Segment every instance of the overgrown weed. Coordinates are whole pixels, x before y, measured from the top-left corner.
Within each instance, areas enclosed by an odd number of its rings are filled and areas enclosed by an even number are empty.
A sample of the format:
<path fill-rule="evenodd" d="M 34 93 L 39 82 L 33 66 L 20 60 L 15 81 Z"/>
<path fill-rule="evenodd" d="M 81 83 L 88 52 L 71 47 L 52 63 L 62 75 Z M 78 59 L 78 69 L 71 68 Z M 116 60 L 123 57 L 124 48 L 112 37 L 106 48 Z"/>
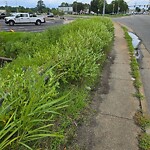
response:
<path fill-rule="evenodd" d="M 75 135 L 75 130 L 82 120 L 82 112 L 88 105 L 88 95 L 89 91 L 84 87 L 92 87 L 107 56 L 107 49 L 113 38 L 113 25 L 110 19 L 104 17 L 92 19 L 78 20 L 69 24 L 56 29 L 50 29 L 43 33 L 31 34 L 28 35 L 21 33 L 17 36 L 18 33 L 8 33 L 16 36 L 17 41 L 8 42 L 6 37 L 4 44 L 1 48 L 3 56 L 10 57 L 14 59 L 12 63 L 6 65 L 0 69 L 0 97 L 5 100 L 1 103 L 0 112 L 0 150 L 7 149 L 47 149 L 58 150 L 64 147 L 72 140 Z M 46 140 L 46 144 L 41 144 Z"/>

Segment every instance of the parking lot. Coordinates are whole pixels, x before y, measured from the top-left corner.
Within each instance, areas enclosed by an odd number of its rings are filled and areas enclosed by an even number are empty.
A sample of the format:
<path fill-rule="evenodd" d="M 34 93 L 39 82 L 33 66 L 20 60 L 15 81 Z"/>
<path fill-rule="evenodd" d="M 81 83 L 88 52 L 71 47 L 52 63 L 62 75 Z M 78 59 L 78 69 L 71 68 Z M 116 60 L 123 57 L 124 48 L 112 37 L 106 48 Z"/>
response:
<path fill-rule="evenodd" d="M 60 25 L 64 23 L 64 20 L 63 19 L 53 18 L 55 19 L 50 19 L 45 22 L 47 23 L 44 23 L 39 26 L 38 26 L 34 24 L 25 24 L 10 26 L 6 24 L 5 25 L 5 21 L 4 19 L 0 19 L 0 32 L 3 31 L 9 32 L 10 30 L 14 30 L 16 32 L 41 32 L 49 28 L 50 27 Z"/>

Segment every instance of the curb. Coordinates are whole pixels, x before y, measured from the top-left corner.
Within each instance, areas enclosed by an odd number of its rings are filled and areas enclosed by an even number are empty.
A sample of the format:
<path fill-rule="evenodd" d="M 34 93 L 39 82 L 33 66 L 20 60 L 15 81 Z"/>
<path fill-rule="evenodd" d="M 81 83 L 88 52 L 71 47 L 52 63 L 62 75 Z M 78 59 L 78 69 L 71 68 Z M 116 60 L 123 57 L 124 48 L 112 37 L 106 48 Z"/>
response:
<path fill-rule="evenodd" d="M 139 92 L 145 97 L 141 100 L 140 101 L 143 114 L 144 115 L 150 115 L 150 113 L 148 109 L 148 105 L 145 94 L 143 84 L 141 86 L 139 90 Z M 143 49 L 146 51 L 147 51 L 146 46 L 145 48 L 144 44 L 141 43 L 140 45 L 142 48 Z M 141 74 L 140 75 L 140 82 L 142 83 Z"/>
<path fill-rule="evenodd" d="M 123 27 L 127 28 L 129 32 L 133 32 L 133 30 L 127 26 L 119 22 L 117 23 L 122 27 Z"/>
<path fill-rule="evenodd" d="M 148 106 L 145 94 L 143 85 L 143 83 L 139 89 L 139 92 L 143 95 L 143 99 L 139 99 L 140 104 L 142 111 L 143 115 L 150 115 L 148 110 Z M 120 26 L 127 28 L 129 32 L 133 32 L 134 34 L 134 31 L 130 28 L 123 24 L 122 25 L 119 21 Z M 145 50 L 146 50 L 145 46 L 141 43 L 139 44 L 142 45 Z M 140 79 L 139 79 L 142 84 L 141 73 L 140 75 Z"/>
<path fill-rule="evenodd" d="M 142 84 L 139 88 L 139 93 L 142 94 L 143 98 L 139 98 L 140 107 L 142 111 L 142 115 L 145 116 L 150 116 L 150 113 L 148 109 L 148 105 L 145 94 L 143 85 L 140 71 L 139 69 L 139 76 L 140 74 L 139 80 L 141 83 Z M 126 27 L 128 31 L 134 33 L 134 31 L 130 28 L 120 23 L 119 23 L 121 27 Z M 149 126 L 145 128 L 145 133 L 150 136 L 150 127 Z M 140 43 L 140 45 L 142 48 L 143 49 L 147 51 L 147 50 L 144 45 L 145 44 Z"/>
<path fill-rule="evenodd" d="M 139 89 L 139 91 L 143 96 L 144 98 L 143 99 L 139 99 L 142 111 L 144 117 L 145 116 L 150 116 L 148 109 L 148 106 L 147 101 L 145 97 L 145 94 L 143 84 L 142 85 Z M 140 81 L 142 84 L 141 78 L 141 74 L 140 77 Z"/>

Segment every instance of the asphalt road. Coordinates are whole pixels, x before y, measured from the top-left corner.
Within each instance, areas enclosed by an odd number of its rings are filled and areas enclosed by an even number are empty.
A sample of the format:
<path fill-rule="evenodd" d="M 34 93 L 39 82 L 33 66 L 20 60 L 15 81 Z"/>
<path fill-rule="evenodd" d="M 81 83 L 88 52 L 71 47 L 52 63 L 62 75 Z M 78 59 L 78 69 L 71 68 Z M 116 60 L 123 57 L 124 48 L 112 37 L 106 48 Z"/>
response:
<path fill-rule="evenodd" d="M 150 15 L 133 15 L 128 17 L 116 18 L 112 20 L 119 22 L 120 22 L 131 28 L 142 41 L 143 43 L 149 51 L 150 53 Z"/>
<path fill-rule="evenodd" d="M 45 22 L 47 23 L 44 23 L 39 26 L 38 26 L 34 24 L 25 24 L 10 26 L 6 24 L 5 23 L 3 19 L 1 19 L 0 22 L 0 31 L 10 31 L 11 29 L 15 31 L 16 32 L 41 32 L 49 28 L 50 27 L 60 25 L 64 23 L 64 20 L 62 19 L 58 19 L 50 20 L 50 19 Z"/>
<path fill-rule="evenodd" d="M 145 66 L 143 65 L 140 69 L 140 71 L 144 88 L 145 95 L 148 103 L 149 114 L 150 112 L 150 56 L 149 58 L 150 52 L 150 15 L 131 15 L 133 16 L 118 18 L 114 18 L 113 20 L 120 23 L 125 25 L 132 29 L 137 36 L 139 37 L 146 48 L 148 52 L 148 53 L 143 59 L 141 63 L 141 64 L 145 62 L 146 62 L 147 65 Z"/>

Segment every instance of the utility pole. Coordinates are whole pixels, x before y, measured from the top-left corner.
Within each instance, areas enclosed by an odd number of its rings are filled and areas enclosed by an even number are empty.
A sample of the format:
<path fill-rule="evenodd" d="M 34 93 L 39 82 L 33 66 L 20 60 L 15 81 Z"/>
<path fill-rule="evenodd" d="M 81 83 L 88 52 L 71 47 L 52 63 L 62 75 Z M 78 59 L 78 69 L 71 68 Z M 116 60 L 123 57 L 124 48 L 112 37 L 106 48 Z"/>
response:
<path fill-rule="evenodd" d="M 105 14 L 105 10 L 106 0 L 104 0 L 103 7 L 103 17 Z"/>
<path fill-rule="evenodd" d="M 136 1 L 135 4 L 135 8 L 134 12 L 136 12 Z"/>
<path fill-rule="evenodd" d="M 7 1 L 5 1 L 5 9 L 7 15 Z"/>
<path fill-rule="evenodd" d="M 76 1 L 76 14 L 77 12 L 77 0 Z"/>
<path fill-rule="evenodd" d="M 16 1 L 16 12 L 18 12 L 18 5 L 17 0 Z"/>
<path fill-rule="evenodd" d="M 113 2 L 113 12 L 112 12 L 114 15 L 114 10 L 115 4 Z"/>
<path fill-rule="evenodd" d="M 118 2 L 118 7 L 117 14 L 119 14 L 120 9 L 119 0 Z"/>

